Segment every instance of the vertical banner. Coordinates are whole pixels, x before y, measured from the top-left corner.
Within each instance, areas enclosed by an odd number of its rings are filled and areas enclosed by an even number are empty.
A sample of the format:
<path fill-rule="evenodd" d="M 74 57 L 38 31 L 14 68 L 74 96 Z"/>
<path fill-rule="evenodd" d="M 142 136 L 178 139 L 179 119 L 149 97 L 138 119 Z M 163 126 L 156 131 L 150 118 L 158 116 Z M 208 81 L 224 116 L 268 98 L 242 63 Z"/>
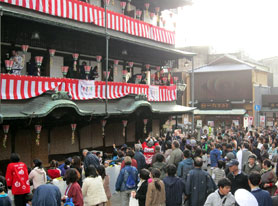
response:
<path fill-rule="evenodd" d="M 150 85 L 149 88 L 149 101 L 159 101 L 159 88 L 158 86 L 154 86 Z"/>
<path fill-rule="evenodd" d="M 260 125 L 261 127 L 265 127 L 265 120 L 266 120 L 265 116 L 260 116 Z"/>
<path fill-rule="evenodd" d="M 244 129 L 248 127 L 249 127 L 249 119 L 246 115 L 243 120 L 243 123 Z"/>
<path fill-rule="evenodd" d="M 81 99 L 91 99 L 95 98 L 96 94 L 95 96 L 95 81 L 81 80 L 80 80 L 78 85 L 78 89 L 79 95 Z"/>

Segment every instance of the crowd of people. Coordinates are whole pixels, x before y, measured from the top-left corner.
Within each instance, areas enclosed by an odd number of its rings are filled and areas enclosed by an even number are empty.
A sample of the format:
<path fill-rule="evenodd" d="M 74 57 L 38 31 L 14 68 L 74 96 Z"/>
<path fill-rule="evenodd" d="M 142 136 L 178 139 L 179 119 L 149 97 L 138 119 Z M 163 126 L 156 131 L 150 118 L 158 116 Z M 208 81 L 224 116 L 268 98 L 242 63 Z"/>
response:
<path fill-rule="evenodd" d="M 130 205 L 149 206 L 180 206 L 184 205 L 191 206 L 233 206 L 238 205 L 243 206 L 248 205 L 269 206 L 278 204 L 277 174 L 278 170 L 277 164 L 278 154 L 277 148 L 278 136 L 276 128 L 259 130 L 254 128 L 244 131 L 237 128 L 231 128 L 214 135 L 206 130 L 203 131 L 200 140 L 193 135 L 187 134 L 181 134 L 178 129 L 172 134 L 168 133 L 166 137 L 154 137 L 150 136 L 143 141 L 136 144 L 132 148 L 125 145 L 119 148 L 113 145 L 112 157 L 108 158 L 109 155 L 98 153 L 94 154 L 87 150 L 83 150 L 83 163 L 80 156 L 68 157 L 61 166 L 57 161 L 52 160 L 48 169 L 44 169 L 39 159 L 33 160 L 33 169 L 29 171 L 25 164 L 21 162 L 18 154 L 11 154 L 11 163 L 7 166 L 6 177 L 0 176 L 0 205 L 11 205 L 11 201 L 7 193 L 9 187 L 14 197 L 15 206 L 38 205 L 73 205 L 77 206 L 110 205 L 111 194 L 109 184 L 110 179 L 106 172 L 106 168 L 115 165 L 120 165 L 120 170 L 115 187 L 121 198 L 121 205 L 126 206 Z M 60 192 L 59 188 L 51 183 L 58 178 L 63 178 L 66 182 L 67 187 L 64 194 Z"/>

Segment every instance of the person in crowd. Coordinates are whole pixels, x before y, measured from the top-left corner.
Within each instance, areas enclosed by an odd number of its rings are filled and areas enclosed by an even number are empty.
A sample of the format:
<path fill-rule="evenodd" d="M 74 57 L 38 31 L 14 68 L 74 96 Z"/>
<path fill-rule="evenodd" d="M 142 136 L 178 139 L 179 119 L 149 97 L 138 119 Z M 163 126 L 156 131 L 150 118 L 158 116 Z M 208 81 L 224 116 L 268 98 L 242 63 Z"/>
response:
<path fill-rule="evenodd" d="M 61 177 L 61 169 L 60 171 L 57 167 L 57 162 L 56 160 L 52 160 L 50 163 L 50 167 L 47 171 L 48 175 L 51 179 L 53 179 Z"/>
<path fill-rule="evenodd" d="M 72 158 L 66 158 L 63 164 L 62 164 L 57 168 L 61 170 L 61 176 L 64 176 L 67 169 L 69 169 L 72 161 Z"/>
<path fill-rule="evenodd" d="M 167 178 L 166 176 L 163 180 L 165 186 L 166 198 L 166 206 L 181 206 L 182 204 L 182 196 L 184 195 L 185 191 L 185 186 L 184 181 L 180 178 L 176 176 L 177 169 L 175 165 L 173 164 L 167 166 Z"/>
<path fill-rule="evenodd" d="M 265 159 L 269 159 L 268 148 L 268 144 L 266 143 L 265 142 L 261 148 L 261 156 L 263 162 Z"/>
<path fill-rule="evenodd" d="M 145 168 L 146 164 L 145 158 L 143 154 L 140 150 L 141 150 L 141 145 L 139 144 L 135 144 L 135 153 L 134 158 L 137 162 L 137 169 L 139 173 L 141 170 L 141 169 Z"/>
<path fill-rule="evenodd" d="M 249 150 L 249 144 L 247 143 L 243 143 L 242 150 L 242 154 L 241 163 L 240 170 L 242 170 L 244 164 L 245 165 L 247 162 L 248 164 L 248 159 L 251 154 L 252 154 Z"/>
<path fill-rule="evenodd" d="M 207 152 L 207 150 L 202 150 L 202 157 L 201 157 L 203 162 L 202 169 L 206 171 L 208 171 L 208 166 L 209 158 Z"/>
<path fill-rule="evenodd" d="M 137 170 L 137 162 L 135 158 L 134 160 L 134 155 L 135 155 L 134 151 L 130 150 L 129 150 L 126 152 L 126 156 L 129 156 L 131 158 L 132 162 L 131 166 L 135 167 Z M 125 167 L 125 163 L 124 160 L 121 164 L 121 169 Z"/>
<path fill-rule="evenodd" d="M 166 140 L 165 147 L 165 151 L 164 155 L 166 160 L 167 163 L 169 159 L 172 151 L 172 145 L 170 140 L 168 140 L 167 142 Z"/>
<path fill-rule="evenodd" d="M 211 170 L 213 170 L 216 166 L 217 168 L 217 163 L 219 159 L 220 161 L 221 157 L 220 146 L 221 145 L 217 144 L 214 146 L 213 144 L 212 149 L 210 153 L 210 160 Z"/>
<path fill-rule="evenodd" d="M 93 154 L 86 149 L 83 150 L 84 162 L 84 168 L 85 172 L 86 170 L 89 165 L 93 165 L 96 169 L 97 168 L 100 166 L 100 163 L 96 155 Z"/>
<path fill-rule="evenodd" d="M 11 200 L 8 195 L 7 192 L 8 192 L 8 188 L 7 187 L 5 178 L 2 176 L 0 176 L 0 205 L 3 206 L 12 206 L 12 204 Z"/>
<path fill-rule="evenodd" d="M 131 158 L 128 156 L 124 157 L 125 167 L 122 169 L 121 170 L 116 182 L 116 191 L 120 191 L 122 206 L 123 206 L 129 205 L 130 195 L 131 197 L 131 192 L 136 190 L 138 182 L 139 182 L 138 176 L 138 172 L 136 168 L 132 166 L 131 167 L 132 162 Z"/>
<path fill-rule="evenodd" d="M 146 198 L 146 202 L 145 206 L 160 206 L 165 204 L 166 199 L 165 190 L 165 186 L 162 180 L 160 180 L 160 172 L 158 169 L 154 168 L 154 170 L 153 168 L 150 175 L 151 177 L 151 181 L 148 185 L 147 193 Z"/>
<path fill-rule="evenodd" d="M 159 145 L 159 144 L 156 140 L 155 138 L 148 137 L 142 144 L 142 146 L 144 154 L 146 160 L 146 164 L 150 166 L 152 162 L 152 158 L 155 152 L 155 146 Z"/>
<path fill-rule="evenodd" d="M 136 193 L 135 197 L 138 201 L 139 202 L 139 206 L 145 206 L 146 202 L 146 198 L 148 186 L 148 179 L 150 178 L 150 174 L 149 170 L 145 169 L 142 169 L 140 172 L 140 181 L 138 185 L 138 189 Z"/>
<path fill-rule="evenodd" d="M 231 188 L 231 193 L 234 194 L 236 190 L 242 188 L 248 190 L 250 190 L 248 183 L 248 177 L 240 171 L 238 165 L 239 167 L 239 162 L 235 159 L 233 160 L 231 160 L 227 165 L 229 169 L 229 173 L 227 176 L 227 177 L 231 182 L 232 183 Z"/>
<path fill-rule="evenodd" d="M 32 205 L 35 206 L 61 206 L 61 193 L 58 187 L 54 185 L 50 184 L 42 184 L 44 185 L 40 185 L 35 191 L 32 200 Z"/>
<path fill-rule="evenodd" d="M 110 198 L 112 197 L 110 189 L 110 177 L 107 175 L 106 174 L 105 167 L 102 165 L 101 164 L 97 170 L 99 175 L 102 177 L 103 185 L 107 199 L 107 205 L 110 206 Z"/>
<path fill-rule="evenodd" d="M 89 206 L 104 205 L 108 200 L 104 189 L 102 177 L 98 175 L 96 168 L 92 165 L 88 165 L 90 166 L 86 169 L 85 174 L 86 177 L 83 182 L 82 191 L 83 196 L 84 200 L 84 206 Z"/>
<path fill-rule="evenodd" d="M 273 142 L 271 145 L 271 146 L 268 151 L 269 157 L 270 160 L 275 159 L 273 157 L 277 156 L 278 152 L 277 153 L 277 148 L 276 143 Z"/>
<path fill-rule="evenodd" d="M 165 163 L 165 159 L 163 155 L 161 154 L 157 154 L 156 157 L 156 161 L 153 163 L 152 168 L 156 168 L 160 170 L 161 173 L 160 178 L 162 181 L 166 175 L 166 170 L 167 164 Z"/>
<path fill-rule="evenodd" d="M 25 198 L 26 202 L 26 206 L 32 206 L 32 203 L 33 195 L 34 194 L 30 193 L 28 194 L 27 194 Z M 61 202 L 61 201 L 60 200 L 60 202 Z"/>
<path fill-rule="evenodd" d="M 235 198 L 234 197 L 231 193 L 230 191 L 231 189 L 231 182 L 230 180 L 226 178 L 223 178 L 218 181 L 218 188 L 215 192 L 210 194 L 207 198 L 205 203 L 204 206 L 235 206 L 236 204 Z"/>
<path fill-rule="evenodd" d="M 219 180 L 224 178 L 226 176 L 225 173 L 224 168 L 225 170 L 225 162 L 221 160 L 218 160 L 217 167 L 213 169 L 212 173 L 212 177 L 216 185 L 217 185 Z"/>
<path fill-rule="evenodd" d="M 46 184 L 47 180 L 47 176 L 45 171 L 43 167 L 42 166 L 42 161 L 39 159 L 34 159 L 33 162 L 34 168 L 29 175 L 29 179 L 33 184 L 34 189 L 36 189 L 41 185 Z"/>
<path fill-rule="evenodd" d="M 117 153 L 117 157 L 114 157 L 112 161 L 109 163 L 112 165 L 117 164 L 121 164 L 123 162 L 124 158 L 124 152 L 122 151 L 118 151 Z"/>
<path fill-rule="evenodd" d="M 261 176 L 259 172 L 254 171 L 254 172 L 251 173 L 248 178 L 248 182 L 251 189 L 251 193 L 254 195 L 257 200 L 259 204 L 259 206 L 272 206 L 272 200 L 270 195 L 269 192 L 266 191 L 261 189 L 259 186 L 261 182 Z"/>
<path fill-rule="evenodd" d="M 13 65 L 11 70 L 12 72 L 12 74 L 17 75 L 21 75 L 21 72 L 24 67 L 25 62 L 24 58 L 20 55 L 19 54 L 17 50 L 12 50 L 12 56 L 10 60 L 13 60 Z"/>
<path fill-rule="evenodd" d="M 14 200 L 15 206 L 26 206 L 25 197 L 29 192 L 30 194 L 30 186 L 28 172 L 27 166 L 22 162 L 20 162 L 20 158 L 19 154 L 15 153 L 12 153 L 10 157 L 11 164 L 9 162 L 6 173 L 6 178 L 7 186 L 12 188 L 12 193 L 14 196 Z"/>
<path fill-rule="evenodd" d="M 190 171 L 189 171 L 187 179 L 186 178 L 185 191 L 186 199 L 188 199 L 189 203 L 190 206 L 197 206 L 204 205 L 205 202 L 208 195 L 216 190 L 216 186 L 210 175 L 205 171 L 204 172 L 201 168 L 203 163 L 201 158 L 197 156 L 194 160 L 194 167 L 195 168 Z"/>
<path fill-rule="evenodd" d="M 71 168 L 73 168 L 77 170 L 79 174 L 80 177 L 82 175 L 82 171 L 81 160 L 79 156 L 74 156 L 72 159 L 72 163 Z M 80 186 L 81 188 L 82 186 L 82 178 L 79 178 L 78 183 Z"/>
<path fill-rule="evenodd" d="M 62 199 L 62 200 L 66 200 L 68 198 L 72 198 L 72 200 L 75 206 L 83 206 L 83 198 L 81 189 L 79 184 L 78 183 L 78 179 L 81 178 L 77 175 L 79 175 L 78 171 L 74 168 L 71 168 L 66 171 L 65 178 L 67 186 L 65 193 L 65 194 Z"/>
<path fill-rule="evenodd" d="M 275 173 L 273 169 L 274 168 L 270 160 L 266 159 L 265 159 L 262 164 L 261 177 L 261 184 L 262 188 L 266 190 L 273 196 L 277 188 L 275 184 L 277 180 L 276 174 Z"/>
<path fill-rule="evenodd" d="M 157 154 L 163 154 L 161 153 L 161 149 L 160 145 L 156 145 L 158 146 L 155 146 L 155 153 L 152 158 L 152 163 L 151 164 L 152 166 L 155 161 L 156 163 L 156 158 Z"/>
<path fill-rule="evenodd" d="M 246 173 L 245 174 L 249 176 L 252 172 L 256 171 L 259 172 L 261 171 L 261 167 L 260 165 L 257 161 L 257 156 L 255 154 L 251 154 L 250 156 L 249 154 L 248 161 L 248 162 L 243 165 L 242 172 Z"/>
<path fill-rule="evenodd" d="M 168 163 L 169 165 L 172 164 L 176 165 L 176 168 L 181 160 L 182 162 L 183 157 L 183 153 L 180 149 L 180 147 L 179 149 L 180 145 L 178 141 L 176 140 L 174 140 L 172 144 L 172 150 Z"/>
<path fill-rule="evenodd" d="M 187 149 L 186 148 L 183 152 L 184 159 L 182 160 L 184 161 L 179 162 L 178 168 L 177 171 L 177 175 L 182 178 L 186 181 L 187 175 L 191 169 L 192 170 L 194 167 L 194 163 L 192 158 L 191 157 L 191 151 Z"/>

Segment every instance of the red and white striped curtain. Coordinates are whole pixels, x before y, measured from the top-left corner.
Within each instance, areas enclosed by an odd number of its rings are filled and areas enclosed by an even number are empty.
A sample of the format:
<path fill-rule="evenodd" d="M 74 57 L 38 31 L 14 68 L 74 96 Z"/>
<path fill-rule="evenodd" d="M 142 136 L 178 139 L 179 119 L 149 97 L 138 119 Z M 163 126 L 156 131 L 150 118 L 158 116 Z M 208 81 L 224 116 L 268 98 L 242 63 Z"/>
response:
<path fill-rule="evenodd" d="M 82 22 L 89 23 L 93 23 L 98 26 L 105 27 L 105 16 L 104 9 L 87 3 L 76 0 L 0 0 L 0 2 L 3 2 L 33 10 L 54 16 L 60 17 Z M 108 14 L 107 22 L 108 28 L 114 30 L 130 34 L 136 36 L 149 39 L 160 42 L 175 45 L 175 32 L 169 31 L 164 29 L 132 18 L 112 11 L 108 11 L 107 16 Z"/>
<path fill-rule="evenodd" d="M 92 81 L 72 79 L 60 78 L 25 76 L 17 75 L 1 74 L 1 89 L 0 98 L 3 100 L 18 100 L 27 99 L 39 96 L 49 90 L 64 91 L 68 92 L 72 96 L 72 100 L 104 99 L 105 99 L 106 95 L 106 91 L 105 82 Z M 154 86 L 135 84 L 122 83 L 112 82 L 108 82 L 107 99 L 118 99 L 131 94 L 139 95 L 142 94 L 146 95 L 149 101 L 176 101 L 176 86 Z"/>

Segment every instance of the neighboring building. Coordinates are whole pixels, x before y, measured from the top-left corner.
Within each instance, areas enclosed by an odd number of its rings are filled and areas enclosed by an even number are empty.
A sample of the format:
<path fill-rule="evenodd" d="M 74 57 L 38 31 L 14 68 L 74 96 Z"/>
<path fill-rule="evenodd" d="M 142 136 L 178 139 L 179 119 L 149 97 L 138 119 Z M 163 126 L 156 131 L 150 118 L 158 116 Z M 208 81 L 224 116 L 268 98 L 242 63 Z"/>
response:
<path fill-rule="evenodd" d="M 209 125 L 217 127 L 222 126 L 220 127 L 231 126 L 233 122 L 237 125 L 243 126 L 243 120 L 246 115 L 254 117 L 253 124 L 257 121 L 257 114 L 254 109 L 254 106 L 258 103 L 255 91 L 256 86 L 268 87 L 268 68 L 258 64 L 256 64 L 241 60 L 231 55 L 222 55 L 222 56 L 206 65 L 194 70 L 195 78 L 194 95 L 195 93 L 195 105 L 198 109 L 194 111 L 195 117 L 195 121 L 202 120 L 202 125 Z M 188 105 L 191 104 L 190 100 L 189 98 Z M 186 96 L 190 98 L 190 94 Z"/>
<path fill-rule="evenodd" d="M 66 156 L 77 154 L 84 148 L 108 151 L 114 143 L 119 146 L 125 143 L 132 144 L 143 138 L 150 132 L 160 135 L 162 126 L 171 116 L 175 116 L 191 112 L 193 108 L 176 105 L 177 90 L 171 79 L 171 75 L 166 75 L 162 73 L 160 68 L 171 62 L 176 66 L 178 59 L 191 58 L 195 54 L 174 49 L 175 33 L 164 28 L 158 20 L 160 12 L 156 8 L 160 8 L 160 11 L 186 5 L 188 1 L 173 0 L 169 1 L 155 0 L 151 1 L 147 12 L 143 0 L 123 1 L 113 0 L 108 7 L 108 34 L 104 33 L 105 18 L 102 0 L 94 0 L 89 3 L 74 0 L 52 1 L 21 1 L 2 1 L 0 5 L 3 13 L 2 20 L 1 36 L 2 60 L 8 60 L 12 57 L 8 54 L 14 49 L 21 50 L 22 45 L 29 45 L 28 51 L 20 52 L 28 64 L 22 71 L 23 75 L 29 74 L 37 75 L 39 61 L 35 57 L 42 56 L 43 60 L 39 70 L 42 77 L 34 76 L 24 76 L 5 74 L 1 74 L 1 96 L 0 113 L 4 116 L 2 125 L 7 136 L 6 149 L 1 144 L 0 155 L 0 170 L 4 172 L 11 152 L 20 153 L 22 160 L 30 167 L 34 158 L 40 158 L 45 164 L 52 159 L 63 160 Z M 97 67 L 95 81 L 87 81 L 80 76 L 83 62 L 92 67 Z M 106 71 L 106 37 L 109 38 L 109 79 L 106 99 L 105 79 Z M 69 71 L 63 75 L 60 68 L 67 69 L 63 66 L 68 66 Z M 56 49 L 55 55 L 50 55 L 49 49 Z M 77 60 L 73 60 L 73 54 L 79 54 Z M 130 74 L 132 84 L 126 82 Z M 144 10 L 142 15 L 135 10 L 139 9 Z M 5 65 L 1 64 L 2 72 L 5 71 Z M 159 85 L 154 85 L 154 80 L 159 81 Z M 123 2 L 127 3 L 126 7 L 122 9 Z M 141 84 L 143 77 L 146 84 Z"/>
<path fill-rule="evenodd" d="M 277 82 L 278 76 L 278 57 L 276 56 L 277 57 L 273 57 L 260 60 L 261 63 L 266 66 L 269 67 L 270 75 L 271 73 L 270 77 L 270 81 L 272 85 L 270 86 L 277 87 L 278 87 L 278 80 Z"/>

